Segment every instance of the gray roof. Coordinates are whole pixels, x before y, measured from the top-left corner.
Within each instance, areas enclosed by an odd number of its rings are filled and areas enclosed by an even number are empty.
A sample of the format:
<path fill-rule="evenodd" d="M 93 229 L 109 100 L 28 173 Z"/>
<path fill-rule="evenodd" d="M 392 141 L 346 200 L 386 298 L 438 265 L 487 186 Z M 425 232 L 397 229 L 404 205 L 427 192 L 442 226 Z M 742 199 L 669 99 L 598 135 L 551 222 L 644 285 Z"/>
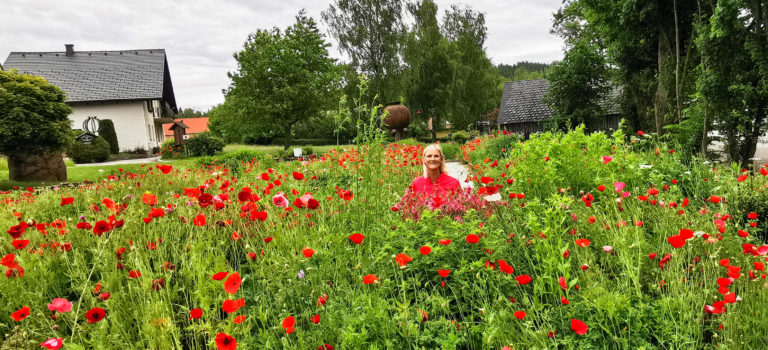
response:
<path fill-rule="evenodd" d="M 144 49 L 137 50 L 103 51 L 74 51 L 73 56 L 67 56 L 65 52 L 11 52 L 3 65 L 4 69 L 9 70 L 15 68 L 21 73 L 42 76 L 50 83 L 59 87 L 66 92 L 68 102 L 79 102 L 160 99 L 176 112 L 176 103 L 164 49 Z"/>
<path fill-rule="evenodd" d="M 539 122 L 550 118 L 552 114 L 551 108 L 543 102 L 543 100 L 548 91 L 550 84 L 546 79 L 538 79 L 534 80 L 525 80 L 508 82 L 504 85 L 497 124 L 509 124 L 529 122 Z M 619 114 L 619 108 L 618 97 L 620 94 L 620 89 L 614 87 L 601 103 L 607 115 Z"/>

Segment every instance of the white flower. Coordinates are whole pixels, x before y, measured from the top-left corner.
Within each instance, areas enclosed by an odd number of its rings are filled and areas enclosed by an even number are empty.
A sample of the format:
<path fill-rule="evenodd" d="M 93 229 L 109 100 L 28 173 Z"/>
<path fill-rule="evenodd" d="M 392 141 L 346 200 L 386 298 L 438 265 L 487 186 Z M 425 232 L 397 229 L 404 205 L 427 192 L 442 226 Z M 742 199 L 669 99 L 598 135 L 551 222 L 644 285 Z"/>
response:
<path fill-rule="evenodd" d="M 694 231 L 694 236 L 697 237 L 701 237 L 706 233 L 702 231 L 696 231 L 695 233 Z"/>
<path fill-rule="evenodd" d="M 607 253 L 611 253 L 613 248 L 611 247 L 613 246 L 609 246 L 607 245 L 602 247 L 603 251 Z"/>
<path fill-rule="evenodd" d="M 642 169 L 648 169 L 652 168 L 652 165 L 648 164 L 641 164 L 638 166 Z"/>

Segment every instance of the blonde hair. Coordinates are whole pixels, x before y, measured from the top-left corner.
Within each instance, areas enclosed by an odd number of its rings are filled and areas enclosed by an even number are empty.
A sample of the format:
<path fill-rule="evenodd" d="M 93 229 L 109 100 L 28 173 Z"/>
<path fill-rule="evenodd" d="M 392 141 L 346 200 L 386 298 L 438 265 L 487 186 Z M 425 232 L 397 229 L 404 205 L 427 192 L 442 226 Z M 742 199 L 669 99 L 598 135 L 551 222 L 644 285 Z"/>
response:
<path fill-rule="evenodd" d="M 440 156 L 441 163 L 440 168 L 441 173 L 447 173 L 444 154 L 439 144 L 431 144 L 424 148 L 422 158 L 423 172 L 423 176 L 426 178 L 428 175 L 426 166 L 423 161 L 426 156 L 427 152 L 431 150 L 437 150 Z"/>

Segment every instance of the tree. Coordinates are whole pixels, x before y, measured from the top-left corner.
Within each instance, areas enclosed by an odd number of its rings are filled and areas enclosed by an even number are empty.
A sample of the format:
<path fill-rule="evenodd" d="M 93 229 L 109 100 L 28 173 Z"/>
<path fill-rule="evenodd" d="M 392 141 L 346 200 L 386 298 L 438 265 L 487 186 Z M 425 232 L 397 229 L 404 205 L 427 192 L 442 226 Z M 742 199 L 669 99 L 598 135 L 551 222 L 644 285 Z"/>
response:
<path fill-rule="evenodd" d="M 238 65 L 238 71 L 228 74 L 232 81 L 225 99 L 234 99 L 233 104 L 239 111 L 242 122 L 261 124 L 260 128 L 269 128 L 275 135 L 284 137 L 285 141 L 284 145 L 285 149 L 289 148 L 293 135 L 292 128 L 297 122 L 305 120 L 329 108 L 336 97 L 339 89 L 339 71 L 333 60 L 328 55 L 327 49 L 330 45 L 326 43 L 314 20 L 306 16 L 303 9 L 296 17 L 296 23 L 288 27 L 283 34 L 277 27 L 270 30 L 260 30 L 250 35 L 244 44 L 243 50 L 234 55 Z"/>
<path fill-rule="evenodd" d="M 112 154 L 119 154 L 119 145 L 114 125 L 114 123 L 109 119 L 100 120 L 98 133 L 109 145 L 109 152 Z"/>
<path fill-rule="evenodd" d="M 199 118 L 207 117 L 208 112 L 204 112 L 190 108 L 183 108 L 175 117 L 176 119 L 180 119 Z"/>
<path fill-rule="evenodd" d="M 366 75 L 370 83 L 370 92 L 385 101 L 398 99 L 400 95 L 401 65 L 400 60 L 402 39 L 405 32 L 405 27 L 402 20 L 403 0 L 335 0 L 326 11 L 322 11 L 322 19 L 328 24 L 331 34 L 339 44 L 340 51 L 347 54 L 351 60 L 351 65 L 359 72 Z"/>
<path fill-rule="evenodd" d="M 43 78 L 30 75 L 20 74 L 14 70 L 9 71 L 0 71 L 0 151 L 8 156 L 9 172 L 9 180 L 28 181 L 66 181 L 66 170 L 61 153 L 72 141 L 71 121 L 67 117 L 73 110 L 65 103 L 65 95 L 58 87 L 51 85 Z"/>
<path fill-rule="evenodd" d="M 585 124 L 588 129 L 593 130 L 597 129 L 600 118 L 604 117 L 605 113 L 600 103 L 604 99 L 610 88 L 608 84 L 606 64 L 604 58 L 596 48 L 587 41 L 583 40 L 578 42 L 566 53 L 562 62 L 555 63 L 547 76 L 550 86 L 544 101 L 552 108 L 552 116 L 549 121 L 553 127 L 563 130 Z"/>

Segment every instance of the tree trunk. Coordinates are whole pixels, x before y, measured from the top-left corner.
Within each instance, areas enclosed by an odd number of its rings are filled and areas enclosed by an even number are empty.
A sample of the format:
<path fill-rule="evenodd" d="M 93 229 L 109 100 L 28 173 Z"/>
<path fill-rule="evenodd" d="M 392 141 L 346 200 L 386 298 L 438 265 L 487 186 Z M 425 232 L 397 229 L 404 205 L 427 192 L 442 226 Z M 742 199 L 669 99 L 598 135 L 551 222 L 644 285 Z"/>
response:
<path fill-rule="evenodd" d="M 284 151 L 288 149 L 291 145 L 292 141 L 292 136 L 293 138 L 292 131 L 291 133 L 290 130 L 285 134 L 284 139 Z"/>
<path fill-rule="evenodd" d="M 734 161 L 738 162 L 739 154 L 739 145 L 738 138 L 734 129 L 729 127 L 726 131 L 726 144 L 725 146 L 729 161 L 734 162 Z"/>
<path fill-rule="evenodd" d="M 677 5 L 677 0 L 673 0 L 674 11 L 675 29 L 675 83 L 676 103 L 677 111 L 676 115 L 677 123 L 681 122 L 681 112 L 680 89 L 680 48 L 679 25 Z"/>
<path fill-rule="evenodd" d="M 656 131 L 658 135 L 662 135 L 665 122 L 664 120 L 668 112 L 668 106 L 667 97 L 668 95 L 667 88 L 664 83 L 663 74 L 663 70 L 668 58 L 668 49 L 665 51 L 665 46 L 669 46 L 667 37 L 662 28 L 659 29 L 658 52 L 657 50 L 658 59 L 657 90 L 655 96 L 654 108 L 655 116 Z"/>
<path fill-rule="evenodd" d="M 40 181 L 63 182 L 67 181 L 67 173 L 66 166 L 63 160 L 62 154 L 57 152 L 40 155 L 22 154 L 12 155 L 8 155 L 9 179 L 13 181 Z"/>

